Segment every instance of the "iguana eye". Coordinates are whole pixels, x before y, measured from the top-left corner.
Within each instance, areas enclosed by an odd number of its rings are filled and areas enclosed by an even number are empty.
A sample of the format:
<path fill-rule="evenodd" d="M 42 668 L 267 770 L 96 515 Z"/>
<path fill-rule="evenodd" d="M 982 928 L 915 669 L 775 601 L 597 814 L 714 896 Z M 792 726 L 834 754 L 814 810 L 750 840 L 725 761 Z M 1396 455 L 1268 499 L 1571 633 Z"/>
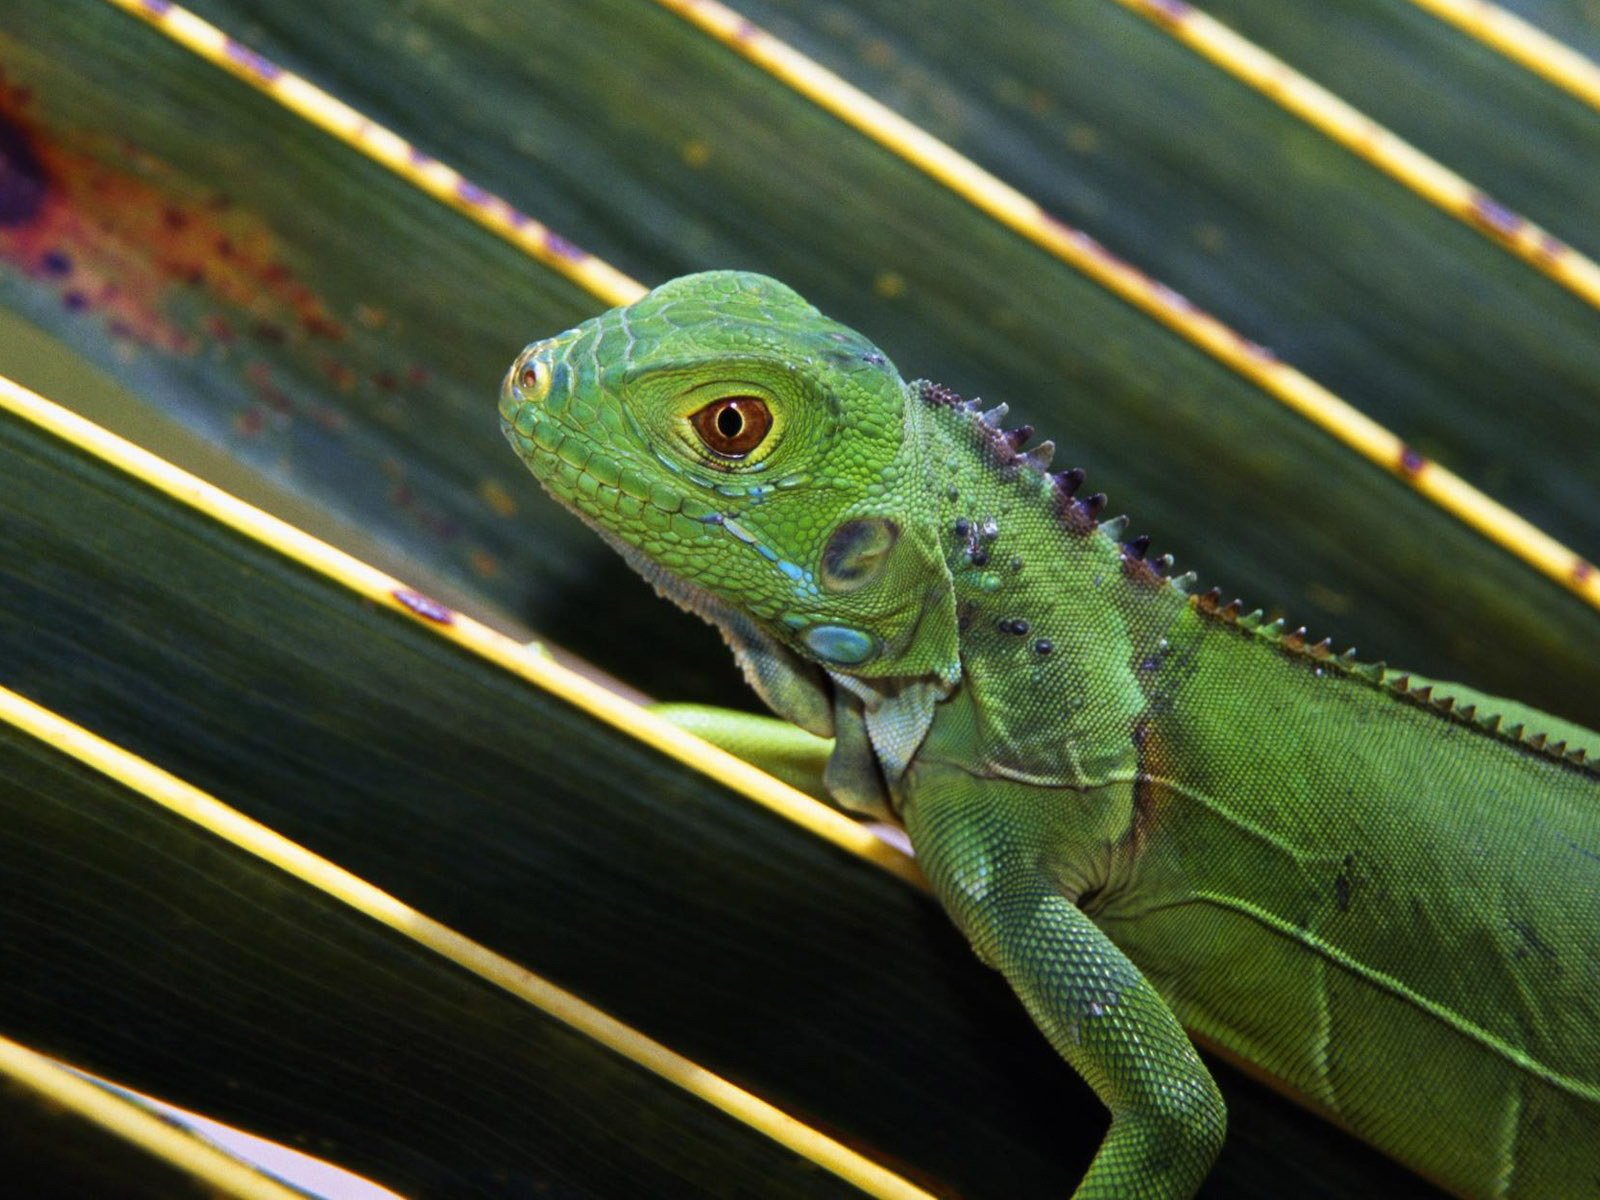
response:
<path fill-rule="evenodd" d="M 715 454 L 724 458 L 737 459 L 745 457 L 761 443 L 771 428 L 772 418 L 765 401 L 755 396 L 737 395 L 720 398 L 689 415 L 689 421 L 703 444 Z"/>

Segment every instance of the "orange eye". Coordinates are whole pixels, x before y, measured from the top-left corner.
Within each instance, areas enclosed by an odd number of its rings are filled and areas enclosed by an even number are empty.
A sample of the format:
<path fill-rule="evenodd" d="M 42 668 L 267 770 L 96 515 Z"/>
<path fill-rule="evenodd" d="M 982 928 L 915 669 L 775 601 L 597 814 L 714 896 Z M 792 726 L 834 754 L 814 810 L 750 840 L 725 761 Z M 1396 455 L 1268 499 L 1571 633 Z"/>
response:
<path fill-rule="evenodd" d="M 744 458 L 761 443 L 771 428 L 772 418 L 765 401 L 758 397 L 745 395 L 720 398 L 690 415 L 689 419 L 698 436 L 708 449 L 718 456 L 731 459 Z"/>
<path fill-rule="evenodd" d="M 537 368 L 531 364 L 521 370 L 520 383 L 524 389 L 532 390 L 538 385 L 539 377 Z"/>

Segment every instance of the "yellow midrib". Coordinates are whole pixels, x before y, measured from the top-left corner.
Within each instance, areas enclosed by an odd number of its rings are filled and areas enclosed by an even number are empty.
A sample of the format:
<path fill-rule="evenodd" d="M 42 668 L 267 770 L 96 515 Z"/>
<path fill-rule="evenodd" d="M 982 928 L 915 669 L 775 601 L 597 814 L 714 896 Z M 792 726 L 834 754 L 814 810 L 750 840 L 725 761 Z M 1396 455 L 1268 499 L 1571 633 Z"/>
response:
<path fill-rule="evenodd" d="M 925 886 L 912 860 L 858 823 L 728 753 L 688 733 L 545 654 L 411 589 L 405 583 L 254 507 L 0 375 L 0 412 L 9 412 L 247 538 L 386 609 L 403 614 L 437 636 L 562 699 L 625 734 L 710 777 L 825 840 L 918 886 Z"/>
<path fill-rule="evenodd" d="M 1063 223 L 1030 198 L 811 59 L 751 23 L 717 0 L 654 0 L 934 179 L 986 214 L 1079 271 L 1211 355 L 1346 446 L 1403 481 L 1476 532 L 1600 609 L 1600 571 L 1578 554 L 1436 462 L 1424 458 L 1394 434 L 1321 385 L 1100 245 L 1088 234 Z"/>
<path fill-rule="evenodd" d="M 1600 110 L 1600 65 L 1509 10 L 1484 0 L 1408 0 L 1414 5 L 1448 23 L 1593 108 Z"/>
<path fill-rule="evenodd" d="M 0 1077 L 159 1159 L 224 1196 L 244 1200 L 306 1200 L 305 1193 L 290 1188 L 158 1116 L 82 1078 L 51 1059 L 0 1034 Z M 0 688 L 0 720 L 4 717 L 5 700 L 11 695 Z"/>
<path fill-rule="evenodd" d="M 1535 271 L 1556 282 L 1593 307 L 1600 308 L 1600 266 L 1550 232 L 1497 201 L 1482 189 L 1312 80 L 1193 5 L 1162 0 L 1115 0 L 1272 102 L 1452 217 L 1464 223 Z"/>
<path fill-rule="evenodd" d="M 861 1155 L 546 980 L 228 806 L 205 792 L 6 688 L 0 686 L 0 719 L 89 767 L 174 814 L 491 983 L 816 1164 L 883 1200 L 933 1200 L 927 1193 Z"/>

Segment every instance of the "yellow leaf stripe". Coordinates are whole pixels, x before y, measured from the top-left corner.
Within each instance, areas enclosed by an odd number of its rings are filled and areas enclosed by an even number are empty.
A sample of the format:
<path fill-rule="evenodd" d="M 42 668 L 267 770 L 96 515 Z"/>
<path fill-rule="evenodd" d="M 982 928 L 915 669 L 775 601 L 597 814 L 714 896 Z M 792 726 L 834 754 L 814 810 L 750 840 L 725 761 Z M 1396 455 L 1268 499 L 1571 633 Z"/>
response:
<path fill-rule="evenodd" d="M 984 213 L 1065 262 L 1213 356 L 1357 453 L 1397 476 L 1477 532 L 1600 609 L 1600 574 L 1592 564 L 1439 464 L 1428 459 L 1335 394 L 1098 244 L 1092 237 L 1049 214 L 1039 204 L 847 82 L 715 0 L 654 0 L 955 192 Z"/>
<path fill-rule="evenodd" d="M 1594 306 L 1600 308 L 1600 265 L 1511 209 L 1282 61 L 1184 0 L 1115 0 L 1356 155 Z"/>
<path fill-rule="evenodd" d="M 134 1103 L 85 1080 L 53 1060 L 0 1035 L 0 1077 L 134 1145 L 215 1190 L 218 1195 L 245 1200 L 305 1200 L 305 1194 L 266 1175 Z M 0 691 L 0 712 L 12 694 Z"/>
<path fill-rule="evenodd" d="M 1404 442 L 1333 393 L 1098 244 L 1089 234 L 1066 225 L 1026 196 L 813 61 L 714 0 L 655 0 L 853 127 L 927 173 L 978 208 L 1182 336 L 1357 453 L 1399 477 L 1474 530 L 1600 609 L 1600 574 L 1591 563 Z M 403 139 L 167 0 L 103 0 L 140 17 L 199 56 L 211 61 L 527 252 L 610 304 L 629 303 L 644 292 L 644 286 L 589 254 L 436 161 L 420 156 Z"/>
<path fill-rule="evenodd" d="M 254 507 L 0 375 L 0 412 L 9 412 L 221 524 L 384 608 L 402 613 L 437 636 L 562 699 L 611 726 L 710 777 L 812 833 L 918 886 L 926 886 L 912 860 L 853 820 L 689 733 L 544 654 L 451 608 L 371 566 Z"/>
<path fill-rule="evenodd" d="M 268 95 L 290 111 L 388 169 L 422 191 L 483 226 L 610 305 L 628 304 L 646 292 L 644 285 L 577 246 L 383 126 L 376 123 L 303 78 L 284 69 L 191 12 L 166 0 L 103 0 L 109 4 L 148 22 L 171 40 Z"/>
<path fill-rule="evenodd" d="M 16 694 L 0 686 L 0 718 L 164 808 L 513 995 L 872 1195 L 887 1200 L 933 1200 L 928 1193 L 537 975 L 437 921 L 342 868 L 291 841 L 177 777 Z"/>
<path fill-rule="evenodd" d="M 1482 42 L 1590 106 L 1600 109 L 1600 65 L 1511 12 L 1485 0 L 1409 0 L 1415 5 Z"/>

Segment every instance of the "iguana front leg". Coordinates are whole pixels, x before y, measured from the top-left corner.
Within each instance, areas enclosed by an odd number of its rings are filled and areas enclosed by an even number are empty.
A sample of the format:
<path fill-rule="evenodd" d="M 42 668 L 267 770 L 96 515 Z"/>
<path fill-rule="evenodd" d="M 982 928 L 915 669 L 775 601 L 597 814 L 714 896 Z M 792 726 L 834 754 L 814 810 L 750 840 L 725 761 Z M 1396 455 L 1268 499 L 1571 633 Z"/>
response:
<path fill-rule="evenodd" d="M 1046 866 L 1060 852 L 1037 836 L 1038 820 L 1019 820 L 1008 805 L 989 803 L 974 793 L 1008 786 L 967 777 L 972 797 L 925 796 L 910 804 L 906 824 L 922 868 L 981 958 L 1002 972 L 1054 1047 L 1091 1086 L 1113 1115 L 1109 1131 L 1074 1200 L 1181 1200 L 1194 1194 L 1220 1149 L 1225 1132 L 1225 1111 L 1220 1092 L 1170 1009 L 1130 960 L 1081 912 Z"/>
<path fill-rule="evenodd" d="M 712 706 L 682 703 L 657 703 L 650 710 L 679 727 L 755 765 L 792 786 L 828 804 L 833 803 L 822 781 L 834 744 L 832 739 L 820 737 L 779 718 Z"/>

